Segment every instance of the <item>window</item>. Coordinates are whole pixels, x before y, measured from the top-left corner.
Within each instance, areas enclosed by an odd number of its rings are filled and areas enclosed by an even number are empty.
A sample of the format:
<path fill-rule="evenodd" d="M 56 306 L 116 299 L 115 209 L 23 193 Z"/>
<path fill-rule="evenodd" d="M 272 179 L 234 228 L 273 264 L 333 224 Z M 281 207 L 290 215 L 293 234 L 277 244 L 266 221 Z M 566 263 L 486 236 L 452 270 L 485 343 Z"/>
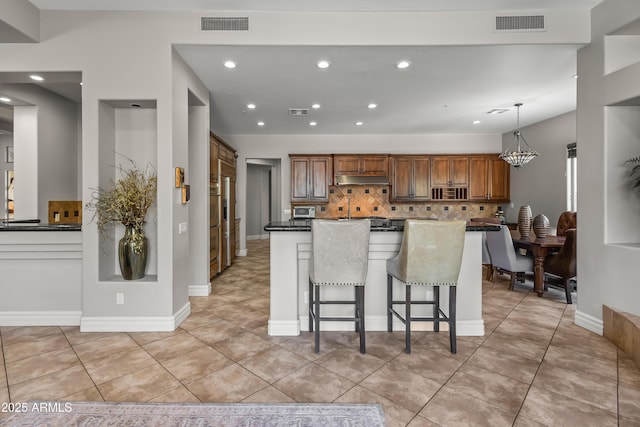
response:
<path fill-rule="evenodd" d="M 566 181 L 567 189 L 567 211 L 577 211 L 577 143 L 572 143 L 567 145 Z"/>

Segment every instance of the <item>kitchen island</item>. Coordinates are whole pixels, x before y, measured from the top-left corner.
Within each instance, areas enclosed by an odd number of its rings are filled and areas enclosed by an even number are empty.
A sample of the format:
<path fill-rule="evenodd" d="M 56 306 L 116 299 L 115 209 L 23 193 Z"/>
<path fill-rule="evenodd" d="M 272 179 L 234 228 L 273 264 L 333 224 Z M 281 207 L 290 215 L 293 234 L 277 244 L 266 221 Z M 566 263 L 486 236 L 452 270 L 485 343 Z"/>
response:
<path fill-rule="evenodd" d="M 275 336 L 295 336 L 308 329 L 308 268 L 311 251 L 310 221 L 306 220 L 293 220 L 285 222 L 271 222 L 263 228 L 270 233 L 270 316 L 268 324 L 268 334 Z M 387 331 L 386 298 L 386 260 L 392 257 L 399 251 L 403 232 L 403 221 L 373 221 L 370 235 L 368 270 L 365 294 L 366 331 Z M 465 237 L 465 244 L 457 294 L 457 336 L 484 336 L 484 322 L 482 318 L 482 232 L 499 230 L 499 226 L 469 223 Z M 330 286 L 322 289 L 327 293 L 327 299 L 336 298 L 352 299 L 353 288 Z M 352 315 L 353 306 L 324 306 L 323 315 L 331 316 Z M 353 325 L 343 322 L 324 321 L 321 326 L 322 331 L 353 330 Z M 419 296 L 422 291 L 426 300 L 433 287 L 414 287 L 414 296 Z M 394 281 L 394 296 L 404 296 L 404 285 Z M 417 315 L 430 313 L 431 307 L 421 306 L 413 309 L 411 313 Z M 414 325 L 413 330 L 429 330 L 433 326 L 429 323 L 421 322 Z M 448 292 L 441 292 L 441 305 L 447 313 Z M 405 326 L 395 318 L 393 330 L 403 331 Z M 446 325 L 441 325 L 441 330 L 446 330 Z"/>

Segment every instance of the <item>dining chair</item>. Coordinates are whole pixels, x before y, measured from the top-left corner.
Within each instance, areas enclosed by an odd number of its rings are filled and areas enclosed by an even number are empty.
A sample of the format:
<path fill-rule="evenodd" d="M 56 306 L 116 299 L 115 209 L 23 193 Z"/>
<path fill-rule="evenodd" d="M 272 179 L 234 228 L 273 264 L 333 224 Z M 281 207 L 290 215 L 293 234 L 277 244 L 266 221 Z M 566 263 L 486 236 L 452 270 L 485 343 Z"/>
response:
<path fill-rule="evenodd" d="M 405 222 L 401 245 L 398 254 L 387 260 L 387 331 L 392 332 L 394 315 L 405 325 L 405 351 L 408 355 L 411 351 L 411 323 L 418 321 L 433 322 L 434 331 L 439 332 L 440 321 L 448 323 L 449 329 L 451 353 L 456 353 L 456 291 L 463 253 L 466 227 L 466 221 L 446 221 L 412 220 L 408 219 Z M 433 286 L 433 299 L 419 300 L 412 298 L 412 286 Z M 433 305 L 432 316 L 412 316 L 412 305 Z M 447 315 L 440 308 L 440 286 L 449 288 L 449 305 Z M 405 300 L 394 300 L 393 295 L 394 278 L 405 285 Z M 393 307 L 400 304 L 404 305 L 404 316 Z"/>
<path fill-rule="evenodd" d="M 556 231 L 556 236 L 564 236 L 567 229 L 577 228 L 577 212 L 566 211 L 561 213 L 558 220 Z"/>
<path fill-rule="evenodd" d="M 559 252 L 549 255 L 545 258 L 544 265 L 544 284 L 551 286 L 563 288 L 565 291 L 567 304 L 572 304 L 572 299 L 571 292 L 576 289 L 575 281 L 577 270 L 577 232 L 576 228 L 565 229 L 565 241 L 563 246 Z"/>
<path fill-rule="evenodd" d="M 315 353 L 319 353 L 320 321 L 354 321 L 360 339 L 360 353 L 366 353 L 365 339 L 365 299 L 364 289 L 366 282 L 368 266 L 370 227 L 371 221 L 367 219 L 346 221 L 326 220 L 311 220 L 311 256 L 309 264 L 309 331 L 314 331 Z M 332 286 L 355 287 L 355 300 L 333 300 L 321 299 L 320 289 Z M 320 306 L 329 304 L 342 305 L 355 305 L 355 312 L 353 316 L 320 316 Z"/>
<path fill-rule="evenodd" d="M 486 236 L 486 232 L 482 232 L 482 265 L 488 270 L 483 280 L 489 280 L 493 281 L 493 277 L 494 269 L 492 264 L 490 252 L 489 253 Z M 471 218 L 470 221 L 475 222 L 487 224 L 500 224 L 500 219 L 495 217 L 489 217 L 485 218 Z"/>
<path fill-rule="evenodd" d="M 509 289 L 513 291 L 516 279 L 524 281 L 524 273 L 534 272 L 534 262 L 533 258 L 521 254 L 515 250 L 510 232 L 507 225 L 501 225 L 499 231 L 492 231 L 486 232 L 487 244 L 493 267 L 498 272 L 506 272 L 510 274 L 510 284 Z"/>

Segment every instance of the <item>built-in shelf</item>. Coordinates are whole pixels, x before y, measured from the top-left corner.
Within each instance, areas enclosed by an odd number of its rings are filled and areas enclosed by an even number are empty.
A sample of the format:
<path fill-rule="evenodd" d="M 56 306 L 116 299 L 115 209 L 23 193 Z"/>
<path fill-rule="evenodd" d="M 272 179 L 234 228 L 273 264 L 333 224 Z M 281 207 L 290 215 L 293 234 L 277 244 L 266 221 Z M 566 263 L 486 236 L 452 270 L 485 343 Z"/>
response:
<path fill-rule="evenodd" d="M 98 282 L 101 284 L 116 285 L 133 285 L 142 283 L 147 284 L 153 283 L 157 283 L 157 275 L 153 274 L 153 275 L 146 274 L 144 278 L 135 280 L 124 280 L 122 275 L 114 275 Z"/>

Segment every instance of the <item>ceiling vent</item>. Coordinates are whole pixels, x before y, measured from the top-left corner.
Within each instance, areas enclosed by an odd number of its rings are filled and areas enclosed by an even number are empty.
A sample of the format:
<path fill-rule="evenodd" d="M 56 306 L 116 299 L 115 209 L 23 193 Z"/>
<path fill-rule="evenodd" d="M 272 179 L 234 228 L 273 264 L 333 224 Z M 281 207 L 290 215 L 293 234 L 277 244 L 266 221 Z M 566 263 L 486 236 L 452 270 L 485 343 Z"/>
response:
<path fill-rule="evenodd" d="M 493 109 L 487 112 L 486 113 L 486 114 L 491 115 L 502 114 L 509 111 L 509 109 L 507 108 L 495 108 L 497 109 Z"/>
<path fill-rule="evenodd" d="M 545 29 L 544 15 L 534 15 L 530 16 L 496 16 L 496 31 L 544 31 Z"/>
<path fill-rule="evenodd" d="M 289 111 L 289 115 L 294 116 L 303 116 L 308 115 L 309 110 L 308 109 L 300 108 L 290 108 Z"/>
<path fill-rule="evenodd" d="M 248 31 L 249 23 L 249 17 L 201 17 L 201 31 Z"/>

